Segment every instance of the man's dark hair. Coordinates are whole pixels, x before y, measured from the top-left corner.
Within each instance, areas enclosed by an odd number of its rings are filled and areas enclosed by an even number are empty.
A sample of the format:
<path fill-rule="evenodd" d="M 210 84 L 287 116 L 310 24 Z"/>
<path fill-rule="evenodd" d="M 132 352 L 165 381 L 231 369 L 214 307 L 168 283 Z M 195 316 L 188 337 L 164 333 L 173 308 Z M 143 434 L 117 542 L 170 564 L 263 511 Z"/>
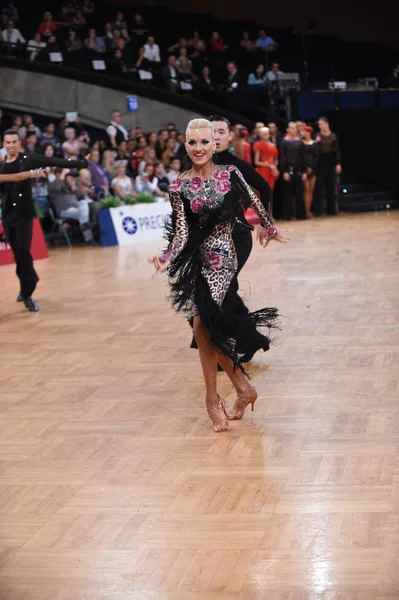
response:
<path fill-rule="evenodd" d="M 158 131 L 158 135 L 159 135 L 164 132 L 165 132 L 165 131 L 169 133 L 167 129 L 165 128 L 163 128 Z"/>
<path fill-rule="evenodd" d="M 329 120 L 325 117 L 323 116 L 319 118 L 318 121 L 321 121 L 326 123 L 329 124 Z"/>
<path fill-rule="evenodd" d="M 214 121 L 220 122 L 224 122 L 228 127 L 229 131 L 232 131 L 232 126 L 229 120 L 226 118 L 220 115 L 214 114 L 216 115 L 211 115 L 208 120 L 211 122 L 216 122 Z"/>
<path fill-rule="evenodd" d="M 169 165 L 171 165 L 173 161 L 177 160 L 181 162 L 181 159 L 177 156 L 173 156 L 175 157 L 170 157 L 169 161 Z"/>
<path fill-rule="evenodd" d="M 7 135 L 13 135 L 17 136 L 21 141 L 21 138 L 18 132 L 12 129 L 9 129 L 4 132 L 4 138 Z"/>

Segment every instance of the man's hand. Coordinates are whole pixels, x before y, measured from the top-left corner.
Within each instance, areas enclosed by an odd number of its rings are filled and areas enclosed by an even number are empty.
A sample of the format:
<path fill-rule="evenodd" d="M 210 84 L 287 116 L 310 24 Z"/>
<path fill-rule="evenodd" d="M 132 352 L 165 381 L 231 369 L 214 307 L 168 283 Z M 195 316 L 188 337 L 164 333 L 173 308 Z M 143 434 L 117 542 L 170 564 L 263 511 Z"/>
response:
<path fill-rule="evenodd" d="M 256 239 L 260 244 L 263 248 L 268 242 L 267 236 L 267 232 L 266 228 L 261 225 L 259 225 L 256 232 Z"/>
<path fill-rule="evenodd" d="M 286 181 L 290 181 L 291 178 L 289 173 L 287 172 L 286 171 L 283 175 L 283 179 Z"/>
<path fill-rule="evenodd" d="M 335 169 L 336 175 L 340 175 L 342 172 L 342 168 L 340 164 L 337 164 Z"/>

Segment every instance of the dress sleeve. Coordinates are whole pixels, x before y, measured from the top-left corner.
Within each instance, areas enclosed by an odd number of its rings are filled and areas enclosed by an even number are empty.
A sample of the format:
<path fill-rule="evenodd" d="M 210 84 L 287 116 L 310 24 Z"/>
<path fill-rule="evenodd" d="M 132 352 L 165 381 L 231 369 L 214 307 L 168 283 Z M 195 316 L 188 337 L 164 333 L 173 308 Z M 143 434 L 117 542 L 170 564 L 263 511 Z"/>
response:
<path fill-rule="evenodd" d="M 256 195 L 250 186 L 248 185 L 240 171 L 235 167 L 233 167 L 234 171 L 237 175 L 241 182 L 244 186 L 249 196 L 250 202 L 251 207 L 258 216 L 260 218 L 262 226 L 266 228 L 273 227 L 273 224 L 271 220 L 267 211 L 262 203 Z"/>
<path fill-rule="evenodd" d="M 170 200 L 173 212 L 172 218 L 173 228 L 173 233 L 167 251 L 163 256 L 164 259 L 173 261 L 182 252 L 188 241 L 188 225 L 183 202 L 180 194 L 177 190 L 170 192 Z"/>

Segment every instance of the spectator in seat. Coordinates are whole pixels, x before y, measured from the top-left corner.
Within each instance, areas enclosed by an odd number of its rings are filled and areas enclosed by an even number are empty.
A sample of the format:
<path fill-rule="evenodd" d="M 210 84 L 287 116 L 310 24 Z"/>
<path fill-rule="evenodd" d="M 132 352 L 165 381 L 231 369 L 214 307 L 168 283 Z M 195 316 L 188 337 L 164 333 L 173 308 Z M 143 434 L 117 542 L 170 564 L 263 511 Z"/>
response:
<path fill-rule="evenodd" d="M 185 37 L 181 37 L 178 42 L 174 44 L 167 49 L 167 52 L 171 54 L 180 54 L 180 50 L 183 49 L 187 50 L 188 44 L 187 40 Z"/>
<path fill-rule="evenodd" d="M 114 171 L 115 165 L 115 156 L 113 151 L 109 149 L 105 149 L 102 155 L 101 165 L 108 179 L 110 185 L 112 177 L 111 176 Z"/>
<path fill-rule="evenodd" d="M 64 179 L 62 178 L 63 172 L 61 168 L 55 168 L 55 180 L 48 183 L 48 191 L 50 199 L 57 216 L 63 219 L 69 219 L 78 221 L 79 223 L 85 240 L 88 245 L 93 245 L 93 235 L 89 224 L 90 218 L 90 202 L 86 199 L 78 200 L 79 191 L 75 181 L 72 175 L 66 174 Z"/>
<path fill-rule="evenodd" d="M 202 70 L 197 82 L 198 87 L 211 91 L 215 90 L 215 85 L 211 77 L 211 72 L 208 66 L 205 66 Z"/>
<path fill-rule="evenodd" d="M 72 20 L 73 23 L 75 27 L 80 29 L 80 28 L 84 27 L 86 23 L 86 19 L 81 9 L 77 8 L 75 15 Z"/>
<path fill-rule="evenodd" d="M 210 45 L 211 49 L 215 52 L 225 52 L 228 48 L 228 47 L 225 43 L 223 38 L 221 37 L 219 32 L 215 31 L 214 31 L 210 40 Z"/>
<path fill-rule="evenodd" d="M 201 39 L 198 31 L 194 31 L 192 36 L 188 41 L 188 45 L 192 50 L 196 50 L 199 44 L 205 44 L 204 40 Z"/>
<path fill-rule="evenodd" d="M 81 7 L 82 12 L 86 15 L 91 14 L 93 14 L 94 10 L 94 2 L 91 0 L 83 0 Z"/>
<path fill-rule="evenodd" d="M 105 44 L 103 39 L 97 36 L 95 28 L 91 28 L 88 32 L 88 37 L 84 40 L 84 45 L 86 49 L 97 53 L 105 53 Z"/>
<path fill-rule="evenodd" d="M 138 48 L 144 46 L 145 40 L 145 34 L 147 33 L 147 29 L 143 18 L 140 14 L 136 14 L 134 18 L 133 28 L 132 29 L 134 36 L 133 42 L 135 47 Z"/>
<path fill-rule="evenodd" d="M 111 148 L 116 149 L 121 142 L 128 140 L 128 133 L 122 124 L 122 119 L 120 111 L 114 110 L 111 116 L 111 120 L 108 126 L 106 131 L 108 136 Z"/>
<path fill-rule="evenodd" d="M 114 32 L 116 30 L 121 31 L 123 27 L 124 17 L 124 13 L 122 12 L 118 12 L 115 20 L 112 24 L 112 28 Z"/>
<path fill-rule="evenodd" d="M 19 132 L 23 125 L 23 120 L 21 116 L 19 115 L 14 115 L 13 118 L 12 128 L 13 130 L 18 132 L 18 135 L 20 135 Z M 23 137 L 21 136 L 20 136 L 21 138 Z"/>
<path fill-rule="evenodd" d="M 205 43 L 201 39 L 197 45 L 196 49 L 194 51 L 190 56 L 192 62 L 193 68 L 193 72 L 197 75 L 199 75 L 204 67 L 208 65 L 208 60 Z"/>
<path fill-rule="evenodd" d="M 169 192 L 169 183 L 170 183 L 166 173 L 164 165 L 162 163 L 158 163 L 155 168 L 155 175 L 158 179 L 158 187 L 160 191 L 168 194 Z"/>
<path fill-rule="evenodd" d="M 69 31 L 68 38 L 66 42 L 66 48 L 68 52 L 77 52 L 81 50 L 82 48 L 82 44 L 81 40 L 77 37 L 76 31 L 72 29 L 72 30 Z"/>
<path fill-rule="evenodd" d="M 171 137 L 170 137 L 166 140 L 165 145 L 165 149 L 162 154 L 162 161 L 165 167 L 168 167 L 172 158 L 176 158 L 176 154 L 175 150 L 176 140 Z"/>
<path fill-rule="evenodd" d="M 76 138 L 76 130 L 72 127 L 67 127 L 64 132 L 66 140 L 62 145 L 63 154 L 65 159 L 68 159 L 75 155 L 79 155 L 80 147 L 79 142 Z"/>
<path fill-rule="evenodd" d="M 28 41 L 27 46 L 27 50 L 30 61 L 34 61 L 40 54 L 43 49 L 45 49 L 47 44 L 41 39 L 41 35 L 37 32 L 32 39 Z"/>
<path fill-rule="evenodd" d="M 145 51 L 143 46 L 139 50 L 139 55 L 135 65 L 134 69 L 137 73 L 139 80 L 150 84 L 153 80 L 153 75 L 151 69 L 151 64 L 149 60 L 145 56 Z"/>
<path fill-rule="evenodd" d="M 13 20 L 9 20 L 7 25 L 7 29 L 4 30 L 1 35 L 3 44 L 6 48 L 11 51 L 19 44 L 25 44 L 25 39 L 22 35 L 19 29 L 15 28 L 15 24 Z"/>
<path fill-rule="evenodd" d="M 180 57 L 178 65 L 180 84 L 180 89 L 184 92 L 188 93 L 192 91 L 193 87 L 193 82 L 195 78 L 192 72 L 192 70 L 188 60 L 186 57 Z"/>
<path fill-rule="evenodd" d="M 42 133 L 39 127 L 38 127 L 34 125 L 34 129 L 33 129 L 29 126 L 33 125 L 33 119 L 31 115 L 29 114 L 25 114 L 23 118 L 23 123 L 25 124 L 19 128 L 18 133 L 21 139 L 23 140 L 27 135 L 29 131 L 35 133 L 38 138 L 41 138 Z"/>
<path fill-rule="evenodd" d="M 156 145 L 158 140 L 158 136 L 157 133 L 153 132 L 151 132 L 147 134 L 147 144 L 149 148 L 153 148 L 156 149 Z"/>
<path fill-rule="evenodd" d="M 120 142 L 120 143 L 115 154 L 115 159 L 119 165 L 123 162 L 126 165 L 130 157 L 129 156 L 127 152 L 127 142 L 124 140 Z"/>
<path fill-rule="evenodd" d="M 153 196 L 162 197 L 167 197 L 169 193 L 160 191 L 158 184 L 158 179 L 155 174 L 155 166 L 152 164 L 147 164 L 142 174 L 137 177 L 135 181 L 135 189 L 137 193 L 147 193 Z"/>
<path fill-rule="evenodd" d="M 9 1 L 6 6 L 2 9 L 2 14 L 3 14 L 8 18 L 6 19 L 11 19 L 18 22 L 19 18 L 18 10 L 15 6 L 13 1 Z"/>
<path fill-rule="evenodd" d="M 60 13 L 58 18 L 56 22 L 57 24 L 58 25 L 63 27 L 71 25 L 72 21 L 72 19 L 70 15 L 68 6 L 62 6 L 60 10 Z"/>
<path fill-rule="evenodd" d="M 144 46 L 144 57 L 151 63 L 156 64 L 161 62 L 160 51 L 159 46 L 155 43 L 155 39 L 153 36 L 149 36 L 147 42 Z"/>
<path fill-rule="evenodd" d="M 279 68 L 279 64 L 275 62 L 276 63 L 272 63 L 271 68 L 267 73 L 266 77 L 267 77 L 268 82 L 278 82 L 279 76 L 284 74 L 283 73 Z"/>
<path fill-rule="evenodd" d="M 52 14 L 48 11 L 46 11 L 43 16 L 43 20 L 38 28 L 38 33 L 40 33 L 43 38 L 50 38 L 56 29 L 57 25 L 55 21 L 53 21 Z"/>
<path fill-rule="evenodd" d="M 172 157 L 169 162 L 169 169 L 166 176 L 169 182 L 170 183 L 179 176 L 179 175 L 181 171 L 181 162 L 179 158 L 177 157 Z"/>
<path fill-rule="evenodd" d="M 257 49 L 252 39 L 250 39 L 249 32 L 245 31 L 244 31 L 242 35 L 242 38 L 240 42 L 240 45 L 242 49 L 248 52 L 251 52 Z"/>
<path fill-rule="evenodd" d="M 264 51 L 273 51 L 277 49 L 277 45 L 275 41 L 269 36 L 268 36 L 264 30 L 260 30 L 258 39 L 257 39 L 255 44 L 257 49 Z"/>
<path fill-rule="evenodd" d="M 35 133 L 34 131 L 29 133 L 28 133 L 25 139 L 22 144 L 26 151 L 32 153 L 40 152 L 40 147 L 38 143 L 38 138 Z"/>
<path fill-rule="evenodd" d="M 111 23 L 107 23 L 105 24 L 104 33 L 104 37 L 103 39 L 105 46 L 107 52 L 113 51 L 115 48 L 113 31 Z"/>
<path fill-rule="evenodd" d="M 120 31 L 122 38 L 126 41 L 124 42 L 128 43 L 131 41 L 131 38 L 129 34 L 127 22 L 124 21 L 122 24 L 122 27 Z"/>
<path fill-rule="evenodd" d="M 0 30 L 3 31 L 6 29 L 7 29 L 8 23 L 8 17 L 6 13 L 1 13 L 0 18 Z"/>
<path fill-rule="evenodd" d="M 179 72 L 175 55 L 171 55 L 168 59 L 168 64 L 164 67 L 163 72 L 163 77 L 170 92 L 177 93 L 180 89 L 179 76 Z"/>
<path fill-rule="evenodd" d="M 115 195 L 117 197 L 123 202 L 128 196 L 137 196 L 134 192 L 132 182 L 130 178 L 126 174 L 126 165 L 116 163 L 115 174 L 111 184 Z"/>
<path fill-rule="evenodd" d="M 267 79 L 265 71 L 265 68 L 263 64 L 259 64 L 256 69 L 255 72 L 250 74 L 248 78 L 248 85 L 256 86 L 257 85 L 264 85 L 267 83 Z"/>
<path fill-rule="evenodd" d="M 225 85 L 226 92 L 227 96 L 230 106 L 234 108 L 238 108 L 241 100 L 242 95 L 245 91 L 246 86 L 241 75 L 238 71 L 235 62 L 229 61 L 227 64 L 227 81 Z"/>
<path fill-rule="evenodd" d="M 147 164 L 155 164 L 156 162 L 156 155 L 155 148 L 149 147 L 147 146 L 144 150 L 142 161 L 140 163 L 138 170 L 138 175 L 142 174 Z"/>
<path fill-rule="evenodd" d="M 59 47 L 55 36 L 53 35 L 51 35 L 48 39 L 47 45 L 46 48 L 46 52 L 49 57 L 50 53 L 58 52 L 59 51 Z"/>
<path fill-rule="evenodd" d="M 399 89 L 399 63 L 397 63 L 394 67 L 392 72 L 390 76 L 387 78 L 386 87 L 392 89 Z"/>
<path fill-rule="evenodd" d="M 40 180 L 35 180 L 32 186 L 32 197 L 35 205 L 39 207 L 43 212 L 44 217 L 47 213 L 48 215 L 50 204 L 49 206 L 48 189 L 48 183 L 46 179 L 38 179 Z"/>
<path fill-rule="evenodd" d="M 165 128 L 158 131 L 158 139 L 155 147 L 158 160 L 161 160 L 163 151 L 166 149 L 166 140 L 170 137 L 168 129 Z"/>

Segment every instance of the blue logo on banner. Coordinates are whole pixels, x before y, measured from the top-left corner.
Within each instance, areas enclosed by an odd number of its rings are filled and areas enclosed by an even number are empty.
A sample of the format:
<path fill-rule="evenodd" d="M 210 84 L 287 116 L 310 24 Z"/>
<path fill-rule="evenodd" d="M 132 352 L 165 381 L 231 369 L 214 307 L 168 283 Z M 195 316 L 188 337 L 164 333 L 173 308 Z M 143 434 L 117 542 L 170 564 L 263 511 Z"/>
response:
<path fill-rule="evenodd" d="M 129 216 L 123 219 L 122 224 L 124 230 L 127 234 L 132 235 L 136 233 L 138 229 L 138 226 L 136 220 Z"/>
<path fill-rule="evenodd" d="M 136 96 L 128 96 L 127 99 L 127 111 L 130 112 L 137 112 L 139 107 L 138 104 L 138 97 Z"/>

